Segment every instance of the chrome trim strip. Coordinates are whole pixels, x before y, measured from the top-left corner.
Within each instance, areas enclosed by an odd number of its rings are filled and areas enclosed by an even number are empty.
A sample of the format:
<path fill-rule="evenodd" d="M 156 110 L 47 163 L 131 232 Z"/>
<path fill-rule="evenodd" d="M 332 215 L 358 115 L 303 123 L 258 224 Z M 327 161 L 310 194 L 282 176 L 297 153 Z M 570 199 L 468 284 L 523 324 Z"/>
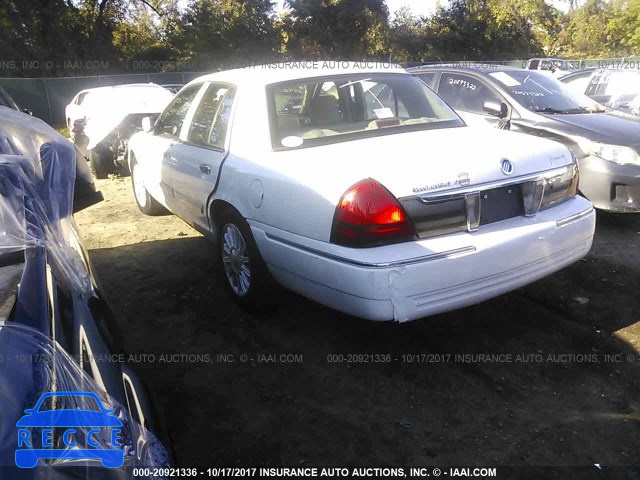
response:
<path fill-rule="evenodd" d="M 417 197 L 421 202 L 426 203 L 452 198 L 461 197 L 467 194 L 521 183 L 529 181 L 536 181 L 566 174 L 567 170 L 571 165 L 566 165 L 555 169 L 517 177 L 470 186 L 463 188 L 419 195 Z M 416 198 L 414 197 L 403 197 L 406 198 Z"/>
<path fill-rule="evenodd" d="M 452 257 L 474 252 L 477 250 L 474 246 L 468 246 L 437 253 L 411 258 L 406 260 L 402 260 L 387 262 L 380 262 L 376 263 L 359 261 L 332 254 L 298 244 L 269 234 L 265 232 L 265 236 L 271 240 L 287 245 L 291 247 L 346 264 L 367 268 L 390 268 L 409 265 Z"/>
<path fill-rule="evenodd" d="M 589 215 L 594 211 L 593 207 L 588 208 L 588 209 L 560 220 L 556 221 L 556 227 L 561 227 L 585 217 Z"/>
<path fill-rule="evenodd" d="M 469 232 L 478 230 L 480 226 L 481 212 L 481 207 L 480 192 L 476 192 L 465 195 L 465 203 L 466 213 L 467 229 Z"/>

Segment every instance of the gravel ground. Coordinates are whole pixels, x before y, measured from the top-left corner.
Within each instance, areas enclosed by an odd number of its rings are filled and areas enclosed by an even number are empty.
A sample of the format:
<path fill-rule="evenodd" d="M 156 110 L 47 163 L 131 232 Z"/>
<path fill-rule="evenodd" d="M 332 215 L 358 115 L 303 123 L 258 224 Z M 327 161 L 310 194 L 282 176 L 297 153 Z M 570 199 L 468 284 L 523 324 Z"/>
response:
<path fill-rule="evenodd" d="M 479 305 L 406 324 L 374 323 L 351 318 L 287 292 L 278 311 L 270 317 L 257 317 L 242 312 L 225 295 L 212 259 L 212 244 L 174 216 L 146 217 L 137 210 L 128 177 L 97 181 L 106 201 L 79 213 L 76 218 L 103 289 L 125 338 L 125 349 L 141 358 L 134 366 L 150 388 L 165 419 L 179 466 L 358 465 L 617 465 L 640 465 L 640 248 L 640 215 L 599 214 L 595 244 L 587 258 L 544 280 Z"/>

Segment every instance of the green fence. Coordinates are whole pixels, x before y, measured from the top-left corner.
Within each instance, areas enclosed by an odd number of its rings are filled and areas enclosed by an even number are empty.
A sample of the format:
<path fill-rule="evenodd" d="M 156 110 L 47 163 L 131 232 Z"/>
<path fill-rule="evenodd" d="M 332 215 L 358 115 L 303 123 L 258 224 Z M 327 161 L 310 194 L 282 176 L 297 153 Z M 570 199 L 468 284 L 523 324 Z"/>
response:
<path fill-rule="evenodd" d="M 182 72 L 180 73 L 156 73 L 144 74 L 110 75 L 86 77 L 36 78 L 0 78 L 0 84 L 13 98 L 20 106 L 29 110 L 37 117 L 56 127 L 61 127 L 66 124 L 65 115 L 65 107 L 80 90 L 91 88 L 132 83 L 147 83 L 151 82 L 162 85 L 171 84 L 183 84 L 203 74 L 195 72 Z"/>

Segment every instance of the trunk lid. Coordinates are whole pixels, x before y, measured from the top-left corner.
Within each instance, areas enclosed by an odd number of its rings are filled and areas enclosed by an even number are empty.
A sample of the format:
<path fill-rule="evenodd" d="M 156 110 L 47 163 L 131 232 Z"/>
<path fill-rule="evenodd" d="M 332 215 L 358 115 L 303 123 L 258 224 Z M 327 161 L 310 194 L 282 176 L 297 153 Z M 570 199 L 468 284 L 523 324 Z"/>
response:
<path fill-rule="evenodd" d="M 459 190 L 507 179 L 529 175 L 560 167 L 572 163 L 571 154 L 566 147 L 556 142 L 514 132 L 481 128 L 459 127 L 388 135 L 360 140 L 335 143 L 330 145 L 274 153 L 269 166 L 320 194 L 335 205 L 350 186 L 365 178 L 372 178 L 382 184 L 398 199 Z M 503 162 L 506 158 L 510 165 L 509 173 L 503 172 Z"/>

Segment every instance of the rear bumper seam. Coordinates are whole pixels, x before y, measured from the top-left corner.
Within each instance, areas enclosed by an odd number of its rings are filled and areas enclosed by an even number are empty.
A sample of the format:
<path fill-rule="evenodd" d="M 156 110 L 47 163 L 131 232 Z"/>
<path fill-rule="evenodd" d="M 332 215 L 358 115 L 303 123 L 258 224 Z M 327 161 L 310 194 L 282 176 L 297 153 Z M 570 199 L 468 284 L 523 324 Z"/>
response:
<path fill-rule="evenodd" d="M 328 259 L 355 266 L 376 269 L 381 269 L 405 266 L 409 265 L 459 256 L 475 252 L 477 247 L 471 246 L 462 247 L 441 252 L 408 259 L 388 262 L 367 262 L 350 259 L 344 257 L 301 245 L 270 234 L 265 231 L 265 236 L 272 241 L 278 242 L 293 248 L 311 253 Z"/>

